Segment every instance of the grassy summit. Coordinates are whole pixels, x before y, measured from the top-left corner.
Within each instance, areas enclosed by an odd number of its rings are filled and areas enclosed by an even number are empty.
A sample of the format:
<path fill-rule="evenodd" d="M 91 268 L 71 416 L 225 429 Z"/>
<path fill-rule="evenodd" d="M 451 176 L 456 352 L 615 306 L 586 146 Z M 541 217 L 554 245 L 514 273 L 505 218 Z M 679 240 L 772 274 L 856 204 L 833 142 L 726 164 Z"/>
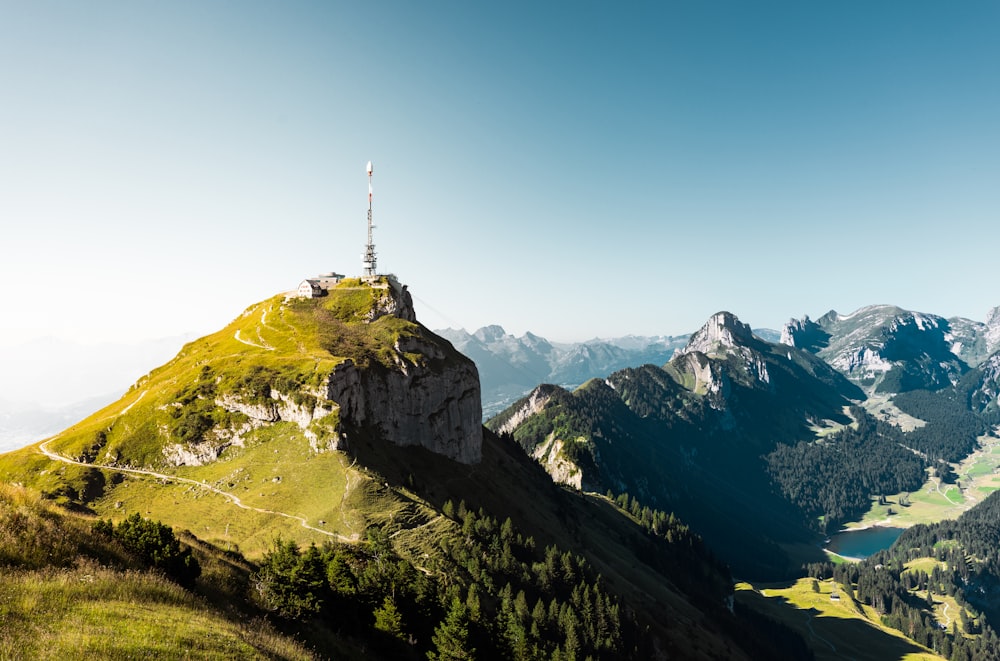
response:
<path fill-rule="evenodd" d="M 60 434 L 51 444 L 51 449 L 66 455 L 103 463 L 150 466 L 166 465 L 161 448 L 168 443 L 199 443 L 210 439 L 210 429 L 236 429 L 248 422 L 245 415 L 216 406 L 214 401 L 231 395 L 248 404 L 270 404 L 277 392 L 308 412 L 321 405 L 331 409 L 336 405 L 323 399 L 322 382 L 337 364 L 350 360 L 362 367 L 375 362 L 390 365 L 399 360 L 420 361 L 419 354 L 400 354 L 393 349 L 402 337 L 419 335 L 419 325 L 391 315 L 376 316 L 381 301 L 388 296 L 389 282 L 384 278 L 373 285 L 347 279 L 321 299 L 300 299 L 277 296 L 251 306 L 221 331 L 187 344 L 174 359 L 143 377 L 119 400 Z M 335 432 L 336 424 L 326 424 L 316 430 L 319 434 Z"/>
<path fill-rule="evenodd" d="M 344 454 L 325 451 L 338 443 L 343 430 L 337 403 L 327 399 L 324 382 L 337 367 L 349 361 L 359 368 L 406 369 L 438 361 L 462 360 L 452 348 L 399 311 L 400 289 L 395 280 L 383 277 L 371 283 L 347 278 L 322 298 L 302 299 L 277 296 L 251 306 L 222 330 L 187 344 L 174 359 L 141 378 L 121 399 L 47 441 L 0 456 L 0 479 L 37 488 L 56 501 L 119 516 L 132 512 L 149 513 L 221 544 L 260 550 L 278 533 L 308 542 L 356 537 L 365 528 L 362 518 L 352 514 L 354 500 L 369 502 L 369 483 Z M 436 359 L 407 349 L 418 339 L 439 348 Z M 296 421 L 265 419 L 279 410 Z M 42 449 L 76 463 L 54 461 Z M 160 478 L 137 471 L 158 472 Z"/>

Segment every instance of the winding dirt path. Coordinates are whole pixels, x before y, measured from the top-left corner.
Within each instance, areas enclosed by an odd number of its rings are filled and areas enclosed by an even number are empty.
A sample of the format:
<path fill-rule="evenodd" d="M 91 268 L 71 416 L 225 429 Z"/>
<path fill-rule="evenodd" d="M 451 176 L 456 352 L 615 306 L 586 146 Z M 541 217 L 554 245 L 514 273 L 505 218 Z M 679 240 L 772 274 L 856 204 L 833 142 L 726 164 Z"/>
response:
<path fill-rule="evenodd" d="M 143 475 L 171 482 L 192 485 L 225 497 L 238 507 L 244 509 L 264 514 L 277 516 L 298 521 L 303 528 L 338 539 L 343 542 L 355 542 L 359 539 L 357 534 L 350 537 L 345 536 L 309 525 L 305 518 L 287 513 L 255 507 L 246 504 L 236 495 L 198 481 L 173 475 L 164 474 L 144 469 L 126 468 L 83 462 L 68 458 L 48 449 L 48 444 L 59 437 L 55 437 L 39 445 L 39 451 L 51 460 L 76 465 L 131 474 Z"/>
<path fill-rule="evenodd" d="M 237 341 L 249 346 L 266 350 L 274 352 L 275 348 L 270 346 L 255 343 L 248 340 L 244 339 L 240 336 L 240 330 L 236 330 L 234 337 Z"/>

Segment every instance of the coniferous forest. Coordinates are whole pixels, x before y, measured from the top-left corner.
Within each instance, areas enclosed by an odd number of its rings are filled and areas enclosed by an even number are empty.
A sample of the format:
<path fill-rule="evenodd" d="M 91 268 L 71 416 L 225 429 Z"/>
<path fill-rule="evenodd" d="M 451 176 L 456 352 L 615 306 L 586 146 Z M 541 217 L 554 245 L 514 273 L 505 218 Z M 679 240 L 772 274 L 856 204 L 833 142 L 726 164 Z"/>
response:
<path fill-rule="evenodd" d="M 869 508 L 872 496 L 918 490 L 925 479 L 926 460 L 906 448 L 906 436 L 895 426 L 875 419 L 860 407 L 855 406 L 850 410 L 857 423 L 856 427 L 847 427 L 819 442 L 801 442 L 795 445 L 780 445 L 766 457 L 769 474 L 779 484 L 784 495 L 813 519 L 823 519 L 825 530 L 834 530 L 840 522 L 857 518 Z"/>
<path fill-rule="evenodd" d="M 907 529 L 890 549 L 878 553 L 858 563 L 810 565 L 809 574 L 819 578 L 831 577 L 842 586 L 845 594 L 876 610 L 885 624 L 954 661 L 1000 659 L 1000 639 L 996 633 L 1000 619 L 1000 495 L 996 493 L 958 518 L 929 525 L 920 524 Z"/>
<path fill-rule="evenodd" d="M 447 501 L 442 512 L 462 528 L 460 536 L 441 538 L 442 560 L 430 558 L 424 567 L 397 556 L 384 533 L 374 527 L 363 544 L 330 544 L 301 548 L 293 542 L 277 540 L 250 580 L 250 600 L 292 629 L 318 621 L 344 635 L 362 637 L 381 657 L 442 659 L 619 659 L 654 658 L 658 646 L 632 608 L 609 590 L 584 557 L 551 545 L 538 549 L 533 538 L 522 536 L 509 518 L 499 522 L 483 510 Z M 636 554 L 659 569 L 709 611 L 722 612 L 733 590 L 728 570 L 705 547 L 701 539 L 671 515 L 642 508 L 626 494 L 615 501 L 628 508 L 648 532 L 643 546 Z M 741 607 L 738 614 L 719 619 L 728 636 L 746 646 L 747 650 L 774 658 L 808 659 L 813 657 L 801 637 L 774 621 Z"/>

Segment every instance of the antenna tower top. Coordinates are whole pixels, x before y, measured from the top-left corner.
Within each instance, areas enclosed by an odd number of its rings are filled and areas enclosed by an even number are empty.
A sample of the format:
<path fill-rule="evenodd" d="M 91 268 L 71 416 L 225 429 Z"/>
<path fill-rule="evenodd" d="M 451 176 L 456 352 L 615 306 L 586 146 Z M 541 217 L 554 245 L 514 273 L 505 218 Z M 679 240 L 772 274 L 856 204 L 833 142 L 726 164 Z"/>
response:
<path fill-rule="evenodd" d="M 368 183 L 369 190 L 368 195 L 367 234 L 367 242 L 365 252 L 362 257 L 364 271 L 364 275 L 369 277 L 375 276 L 377 271 L 376 264 L 376 255 L 373 239 L 372 204 L 372 178 L 373 168 L 372 163 L 370 160 L 367 165 Z"/>

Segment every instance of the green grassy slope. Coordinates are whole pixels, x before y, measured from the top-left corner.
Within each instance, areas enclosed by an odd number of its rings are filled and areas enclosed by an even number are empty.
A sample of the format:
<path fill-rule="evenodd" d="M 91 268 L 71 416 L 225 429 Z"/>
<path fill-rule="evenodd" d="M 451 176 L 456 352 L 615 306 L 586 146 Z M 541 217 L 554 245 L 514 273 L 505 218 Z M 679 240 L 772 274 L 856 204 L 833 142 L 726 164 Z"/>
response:
<path fill-rule="evenodd" d="M 51 450 L 95 463 L 154 467 L 167 465 L 162 449 L 165 445 L 179 443 L 222 444 L 226 437 L 215 438 L 214 429 L 238 430 L 250 421 L 242 413 L 227 411 L 213 403 L 221 397 L 235 396 L 245 403 L 266 405 L 274 401 L 270 393 L 278 392 L 306 411 L 336 405 L 324 399 L 321 386 L 336 365 L 349 359 L 362 366 L 377 362 L 391 365 L 398 358 L 393 347 L 401 337 L 418 335 L 423 331 L 418 325 L 388 314 L 370 323 L 362 323 L 388 290 L 347 279 L 320 299 L 286 299 L 281 295 L 251 306 L 221 331 L 187 344 L 173 360 L 142 378 L 119 400 L 61 433 L 51 442 Z M 321 438 L 336 433 L 336 417 L 313 430 Z M 422 360 L 419 355 L 405 354 L 403 359 Z"/>
<path fill-rule="evenodd" d="M 312 653 L 289 637 L 282 636 L 264 621 L 226 613 L 202 597 L 147 569 L 119 545 L 92 532 L 92 519 L 56 508 L 34 491 L 8 485 L 0 486 L 0 659 L 58 659 L 79 658 L 128 659 L 139 658 L 312 659 Z M 235 570 L 200 548 L 203 572 L 199 582 L 207 595 L 211 587 L 230 583 Z"/>

